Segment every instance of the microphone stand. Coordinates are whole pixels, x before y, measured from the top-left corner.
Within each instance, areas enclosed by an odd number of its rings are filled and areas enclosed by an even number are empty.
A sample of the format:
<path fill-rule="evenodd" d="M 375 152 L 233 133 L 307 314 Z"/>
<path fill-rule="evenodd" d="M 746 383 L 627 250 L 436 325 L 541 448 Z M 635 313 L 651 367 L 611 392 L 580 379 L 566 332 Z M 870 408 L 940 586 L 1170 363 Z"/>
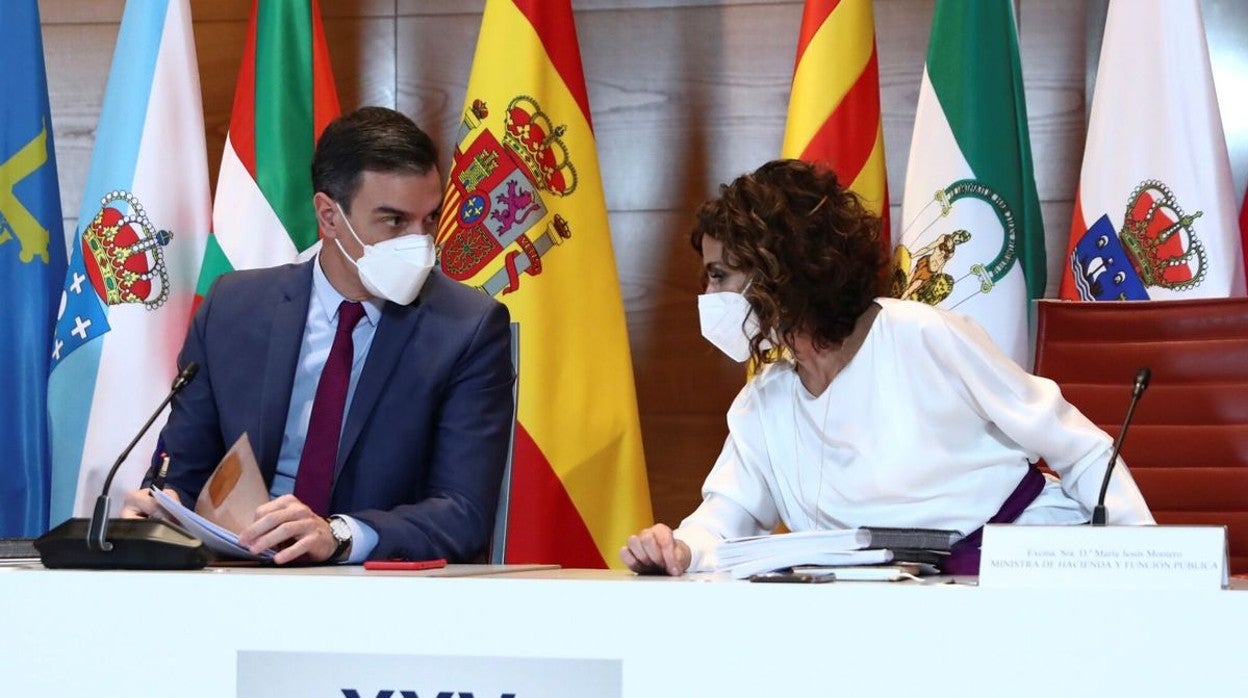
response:
<path fill-rule="evenodd" d="M 113 480 L 121 465 L 164 409 L 198 371 L 197 363 L 192 362 L 179 373 L 171 387 L 170 391 L 132 440 L 126 447 L 110 468 L 101 492 L 97 498 L 86 538 L 87 545 L 90 550 L 108 552 L 113 549 L 113 545 L 106 539 L 110 501 L 108 494 Z"/>
<path fill-rule="evenodd" d="M 1097 502 L 1094 508 L 1091 525 L 1102 526 L 1106 524 L 1107 516 L 1105 501 L 1112 473 L 1118 459 L 1119 453 L 1124 441 L 1136 407 L 1145 390 L 1148 386 L 1151 376 L 1151 370 L 1147 367 L 1141 367 L 1137 372 L 1134 383 L 1131 400 L 1119 435 L 1115 442 L 1109 459 Z"/>
<path fill-rule="evenodd" d="M 198 367 L 193 361 L 187 365 L 174 380 L 169 393 L 110 468 L 90 519 L 71 518 L 39 538 L 33 543 L 39 551 L 44 566 L 49 568 L 200 569 L 208 563 L 209 555 L 202 542 L 179 527 L 157 519 L 108 519 L 110 500 L 108 494 L 113 480 L 121 465 L 165 408 L 196 374 Z M 109 540 L 110 522 L 112 526 L 112 540 Z"/>

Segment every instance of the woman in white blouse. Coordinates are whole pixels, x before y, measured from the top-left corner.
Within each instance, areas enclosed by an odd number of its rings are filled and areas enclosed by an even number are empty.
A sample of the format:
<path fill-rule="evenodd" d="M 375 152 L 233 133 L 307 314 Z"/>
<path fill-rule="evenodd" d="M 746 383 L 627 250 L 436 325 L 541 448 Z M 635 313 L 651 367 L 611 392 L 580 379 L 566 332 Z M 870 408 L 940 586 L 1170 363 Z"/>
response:
<path fill-rule="evenodd" d="M 1076 525 L 1090 520 L 1113 440 L 1064 400 L 1054 382 L 1026 373 L 998 349 L 980 326 L 962 316 L 917 302 L 880 297 L 887 262 L 878 242 L 880 221 L 828 171 L 793 160 L 771 162 L 721 188 L 721 195 L 699 209 L 691 240 L 705 262 L 707 292 L 698 299 L 703 335 L 736 361 L 752 358 L 762 370 L 740 391 L 728 413 L 729 437 L 703 488 L 703 503 L 674 531 L 661 523 L 630 537 L 620 556 L 633 571 L 673 574 L 716 569 L 715 546 L 722 539 L 767 533 L 782 523 L 791 531 L 878 526 L 953 529 L 969 535 L 948 572 L 973 573 L 978 569 L 978 530 L 987 522 Z M 1118 462 L 1106 499 L 1110 523 L 1153 523 L 1152 516 L 1124 464 Z M 1042 476 L 1033 464 L 1041 457 L 1062 479 Z"/>

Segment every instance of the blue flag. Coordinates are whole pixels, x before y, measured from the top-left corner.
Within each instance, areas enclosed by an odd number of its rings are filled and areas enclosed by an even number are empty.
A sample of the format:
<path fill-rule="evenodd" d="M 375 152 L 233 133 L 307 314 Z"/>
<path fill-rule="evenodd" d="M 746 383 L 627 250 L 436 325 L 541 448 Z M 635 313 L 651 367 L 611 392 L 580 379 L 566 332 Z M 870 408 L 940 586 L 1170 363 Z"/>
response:
<path fill-rule="evenodd" d="M 65 272 L 65 247 L 37 0 L 6 0 L 0 4 L 0 134 L 0 369 L 6 389 L 0 392 L 0 536 L 35 536 L 48 529 L 50 467 L 46 400 L 53 331 Z"/>

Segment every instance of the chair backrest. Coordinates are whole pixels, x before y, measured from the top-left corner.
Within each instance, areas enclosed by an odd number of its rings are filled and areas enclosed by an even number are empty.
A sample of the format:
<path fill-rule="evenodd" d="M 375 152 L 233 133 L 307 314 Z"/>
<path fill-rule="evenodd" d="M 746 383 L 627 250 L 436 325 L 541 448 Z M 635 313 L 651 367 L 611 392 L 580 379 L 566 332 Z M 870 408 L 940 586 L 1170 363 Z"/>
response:
<path fill-rule="evenodd" d="M 511 359 L 515 380 L 513 384 L 513 406 L 512 425 L 506 458 L 505 468 L 500 490 L 493 531 L 486 555 L 486 561 L 490 564 L 500 565 L 506 563 L 506 551 L 509 526 L 510 503 L 513 475 L 512 469 L 514 456 L 515 430 L 518 413 L 519 361 L 519 323 L 512 322 L 510 326 L 511 334 Z"/>
<path fill-rule="evenodd" d="M 1248 298 L 1170 301 L 1086 302 L 1043 301 L 1039 302 L 1035 372 L 1058 382 L 1066 399 L 1107 432 L 1117 438 L 1130 400 L 1133 378 L 1141 365 L 1152 368 L 1151 384 L 1138 407 L 1121 453 L 1160 524 L 1222 524 L 1228 526 L 1232 572 L 1248 572 Z"/>

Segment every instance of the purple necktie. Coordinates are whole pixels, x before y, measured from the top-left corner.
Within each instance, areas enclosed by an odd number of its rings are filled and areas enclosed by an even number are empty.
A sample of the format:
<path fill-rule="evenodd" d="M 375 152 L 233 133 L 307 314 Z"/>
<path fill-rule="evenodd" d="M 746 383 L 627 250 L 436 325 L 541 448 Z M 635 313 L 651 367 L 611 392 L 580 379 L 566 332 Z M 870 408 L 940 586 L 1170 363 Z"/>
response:
<path fill-rule="evenodd" d="M 321 516 L 328 516 L 333 477 L 351 373 L 354 350 L 351 332 L 365 313 L 360 302 L 343 301 L 339 306 L 336 333 L 317 386 L 295 484 L 294 496 Z"/>

